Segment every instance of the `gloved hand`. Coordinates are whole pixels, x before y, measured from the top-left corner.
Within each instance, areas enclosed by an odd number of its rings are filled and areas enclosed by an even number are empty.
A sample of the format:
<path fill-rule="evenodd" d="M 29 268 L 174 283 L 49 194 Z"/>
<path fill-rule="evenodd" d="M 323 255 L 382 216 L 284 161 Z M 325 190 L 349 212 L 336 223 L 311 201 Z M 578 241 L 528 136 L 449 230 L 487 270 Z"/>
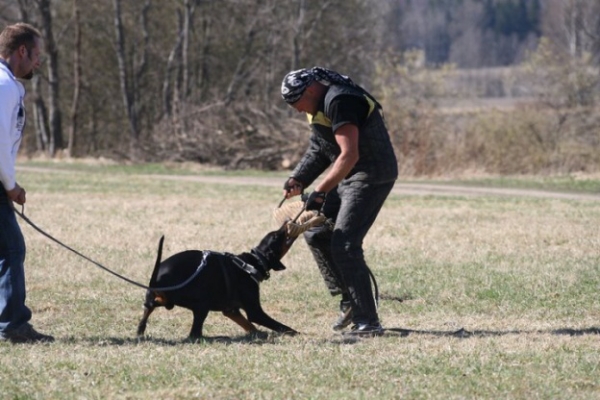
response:
<path fill-rule="evenodd" d="M 284 196 L 287 198 L 291 196 L 294 196 L 302 193 L 304 188 L 302 183 L 298 181 L 294 178 L 290 177 L 285 182 L 283 186 L 284 192 Z"/>
<path fill-rule="evenodd" d="M 305 201 L 305 208 L 307 211 L 312 210 L 319 212 L 323 206 L 325 201 L 326 193 L 319 191 L 312 191 L 308 196 Z"/>

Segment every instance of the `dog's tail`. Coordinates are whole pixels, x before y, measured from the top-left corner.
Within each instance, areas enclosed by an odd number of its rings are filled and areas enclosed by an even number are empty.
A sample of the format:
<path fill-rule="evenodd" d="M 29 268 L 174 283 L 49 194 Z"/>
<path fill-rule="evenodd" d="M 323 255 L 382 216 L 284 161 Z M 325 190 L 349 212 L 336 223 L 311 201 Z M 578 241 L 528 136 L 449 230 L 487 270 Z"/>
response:
<path fill-rule="evenodd" d="M 151 289 L 147 289 L 146 296 L 144 306 L 144 313 L 142 318 L 138 325 L 137 333 L 138 337 L 143 335 L 145 331 L 147 324 L 148 318 L 155 308 L 155 294 Z M 149 287 L 151 288 L 156 285 L 157 276 L 162 256 L 162 251 L 164 240 L 164 234 L 160 239 L 159 243 L 157 256 L 153 272 L 150 280 Z"/>
<path fill-rule="evenodd" d="M 158 251 L 156 260 L 154 268 L 149 285 L 149 287 L 152 287 L 156 285 L 156 281 L 162 257 L 162 252 L 164 240 L 164 234 L 160 239 L 158 247 Z"/>

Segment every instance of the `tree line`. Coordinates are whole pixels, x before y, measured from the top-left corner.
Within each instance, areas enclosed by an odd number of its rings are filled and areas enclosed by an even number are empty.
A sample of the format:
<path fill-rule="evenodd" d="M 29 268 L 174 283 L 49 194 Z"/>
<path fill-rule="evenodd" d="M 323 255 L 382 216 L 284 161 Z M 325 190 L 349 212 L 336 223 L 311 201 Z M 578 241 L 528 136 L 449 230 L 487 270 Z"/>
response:
<path fill-rule="evenodd" d="M 419 68 L 434 70 L 450 65 L 460 69 L 518 64 L 527 60 L 545 38 L 570 57 L 588 60 L 586 66 L 597 65 L 600 52 L 600 7 L 593 0 L 324 0 L 320 1 L 290 0 L 283 2 L 275 0 L 101 0 L 90 2 L 79 0 L 10 0 L 0 5 L 0 23 L 6 24 L 18 21 L 30 22 L 44 33 L 46 60 L 29 88 L 28 106 L 31 110 L 24 150 L 29 153 L 44 153 L 50 156 L 100 156 L 137 161 L 177 160 L 216 164 L 229 168 L 279 168 L 288 166 L 298 158 L 306 138 L 306 124 L 279 99 L 279 88 L 282 77 L 290 70 L 319 64 L 345 73 L 377 95 L 413 96 L 416 102 L 427 89 L 422 85 L 409 93 L 402 87 L 415 85 L 414 76 L 398 80 L 398 69 L 412 64 L 411 51 L 418 48 L 424 55 Z M 404 112 L 396 106 L 405 100 L 387 96 L 387 115 Z M 400 131 L 396 142 L 404 140 Z"/>

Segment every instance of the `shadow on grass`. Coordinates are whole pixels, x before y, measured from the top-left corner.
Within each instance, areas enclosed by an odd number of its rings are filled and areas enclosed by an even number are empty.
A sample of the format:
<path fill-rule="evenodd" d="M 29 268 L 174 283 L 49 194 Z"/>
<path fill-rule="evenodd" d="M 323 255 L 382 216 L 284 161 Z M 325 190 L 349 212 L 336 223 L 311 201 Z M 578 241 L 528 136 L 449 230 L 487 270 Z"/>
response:
<path fill-rule="evenodd" d="M 85 344 L 97 346 L 135 346 L 149 344 L 163 346 L 179 346 L 188 344 L 195 345 L 230 344 L 267 345 L 276 343 L 278 338 L 285 338 L 286 335 L 259 331 L 253 334 L 233 337 L 223 336 L 205 337 L 198 339 L 188 339 L 174 340 L 147 336 L 142 338 L 132 337 L 121 338 L 117 337 L 102 337 L 98 336 L 86 337 L 68 337 L 59 341 L 68 344 Z M 476 337 L 497 337 L 511 335 L 536 334 L 546 334 L 572 336 L 595 335 L 600 335 L 600 326 L 580 329 L 566 328 L 550 330 L 510 330 L 504 331 L 482 330 L 469 331 L 462 328 L 455 331 L 421 330 L 398 328 L 385 328 L 384 337 L 394 336 L 399 337 L 406 337 L 410 335 L 429 335 L 439 337 L 452 337 L 466 339 Z M 363 338 L 349 337 L 339 334 L 331 338 L 319 341 L 325 343 L 351 344 L 360 342 Z"/>
<path fill-rule="evenodd" d="M 282 334 L 269 333 L 260 331 L 255 333 L 242 336 L 231 337 L 223 336 L 204 337 L 196 339 L 185 338 L 180 340 L 172 339 L 167 339 L 149 336 L 141 337 L 102 337 L 98 336 L 84 337 L 67 337 L 60 340 L 61 342 L 69 344 L 86 344 L 100 346 L 134 346 L 146 344 L 146 343 L 164 346 L 178 346 L 188 344 L 213 344 L 217 343 L 224 344 L 230 344 L 241 343 L 258 345 L 275 343 L 276 338 L 286 336 Z"/>
<path fill-rule="evenodd" d="M 590 334 L 600 335 L 600 326 L 580 329 L 566 328 L 550 330 L 515 330 L 503 331 L 481 330 L 468 331 L 463 328 L 454 331 L 417 330 L 398 328 L 386 328 L 385 333 L 386 335 L 390 334 L 403 337 L 413 334 L 422 335 L 430 335 L 444 337 L 471 338 L 472 337 L 493 337 L 509 335 L 532 334 L 546 334 L 572 336 L 592 335 Z"/>

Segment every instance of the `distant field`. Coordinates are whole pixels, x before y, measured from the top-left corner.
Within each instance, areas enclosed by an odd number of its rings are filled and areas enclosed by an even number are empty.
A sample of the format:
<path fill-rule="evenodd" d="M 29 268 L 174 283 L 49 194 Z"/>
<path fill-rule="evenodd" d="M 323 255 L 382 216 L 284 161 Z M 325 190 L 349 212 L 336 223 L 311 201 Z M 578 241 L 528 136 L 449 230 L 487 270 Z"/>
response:
<path fill-rule="evenodd" d="M 534 98 L 518 97 L 493 97 L 479 98 L 474 97 L 470 98 L 460 99 L 455 98 L 443 99 L 438 102 L 440 112 L 449 114 L 456 113 L 474 112 L 484 110 L 490 110 L 490 109 L 511 111 L 517 107 L 533 103 L 535 100 Z"/>
<path fill-rule="evenodd" d="M 475 195 L 395 192 L 389 199 L 365 243 L 366 255 L 383 295 L 404 300 L 381 300 L 379 311 L 385 328 L 393 328 L 384 337 L 354 342 L 346 340 L 329 328 L 337 314 L 337 299 L 330 298 L 305 244 L 299 240 L 283 261 L 288 267 L 261 285 L 263 308 L 277 319 L 303 332 L 296 338 L 267 333 L 252 339 L 218 313 L 209 315 L 204 331 L 210 338 L 198 344 L 184 341 L 192 322 L 190 311 L 157 309 L 150 320 L 145 341 L 135 339 L 135 329 L 142 312 L 143 290 L 115 278 L 62 248 L 22 223 L 27 242 L 28 305 L 34 310 L 34 326 L 57 337 L 57 343 L 31 346 L 1 344 L 0 399 L 193 399 L 369 399 L 373 398 L 582 399 L 599 398 L 600 338 L 600 234 L 600 201 L 595 199 L 600 180 L 595 177 L 504 179 L 485 177 L 442 183 L 483 188 L 511 188 L 591 195 L 583 198 L 482 193 Z M 185 249 L 209 249 L 234 252 L 249 250 L 272 227 L 271 212 L 281 199 L 281 184 L 264 184 L 282 179 L 286 174 L 239 173 L 235 174 L 176 167 L 21 163 L 18 178 L 29 194 L 25 212 L 36 224 L 77 250 L 141 284 L 149 280 L 160 235 L 166 235 L 164 257 Z M 195 175 L 212 176 L 214 180 L 193 181 Z M 158 179 L 159 175 L 178 176 L 182 179 Z"/>

